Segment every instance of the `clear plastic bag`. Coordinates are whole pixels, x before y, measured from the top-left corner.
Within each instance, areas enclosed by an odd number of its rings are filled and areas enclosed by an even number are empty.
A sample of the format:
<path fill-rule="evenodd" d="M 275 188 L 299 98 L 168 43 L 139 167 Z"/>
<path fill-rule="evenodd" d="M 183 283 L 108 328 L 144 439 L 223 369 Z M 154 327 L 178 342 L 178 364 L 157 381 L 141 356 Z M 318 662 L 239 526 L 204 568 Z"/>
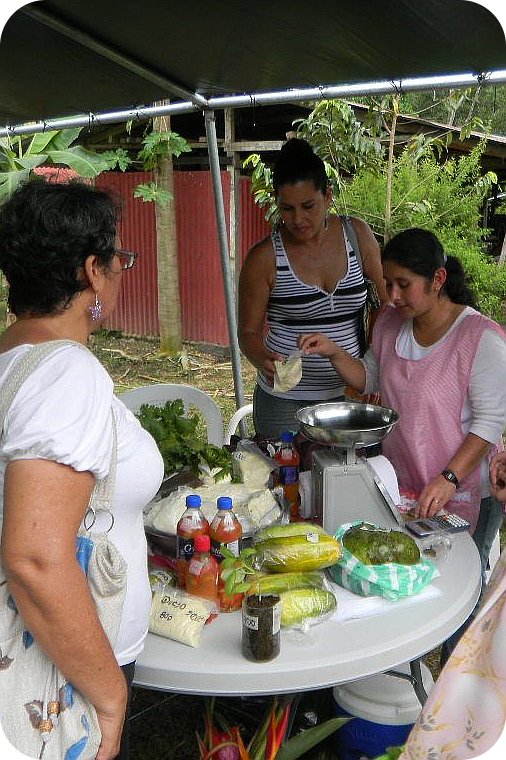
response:
<path fill-rule="evenodd" d="M 155 591 L 153 594 L 149 625 L 150 632 L 175 640 L 193 647 L 199 647 L 201 634 L 205 624 L 217 611 L 216 605 L 211 601 L 188 594 L 180 589 L 169 587 L 162 591 Z"/>
<path fill-rule="evenodd" d="M 434 563 L 429 559 L 421 557 L 417 564 L 405 565 L 391 562 L 382 564 L 369 565 L 362 562 L 343 545 L 342 556 L 336 564 L 331 567 L 329 571 L 333 580 L 340 585 L 361 596 L 379 596 L 395 600 L 418 593 L 424 589 L 439 573 Z M 340 526 L 335 535 L 336 539 L 343 541 L 346 532 L 353 526 L 360 525 L 363 521 L 355 521 Z M 370 526 L 377 529 L 383 530 L 377 526 Z"/>

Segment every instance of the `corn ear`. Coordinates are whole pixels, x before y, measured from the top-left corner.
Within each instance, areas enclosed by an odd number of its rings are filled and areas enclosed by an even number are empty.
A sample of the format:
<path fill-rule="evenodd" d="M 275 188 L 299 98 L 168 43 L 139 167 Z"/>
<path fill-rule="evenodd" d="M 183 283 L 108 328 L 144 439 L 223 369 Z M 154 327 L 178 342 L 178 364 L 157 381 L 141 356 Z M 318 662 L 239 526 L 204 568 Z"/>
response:
<path fill-rule="evenodd" d="M 283 538 L 291 536 L 305 535 L 309 532 L 316 533 L 324 533 L 322 526 L 316 524 L 303 522 L 295 522 L 284 525 L 271 525 L 257 531 L 254 535 L 254 542 L 259 543 L 274 538 Z"/>
<path fill-rule="evenodd" d="M 258 568 L 264 571 L 281 573 L 288 572 L 303 572 L 323 569 L 336 563 L 342 555 L 342 544 L 327 533 L 306 532 L 306 534 L 275 538 L 271 538 L 256 545 Z"/>
<path fill-rule="evenodd" d="M 324 589 L 292 589 L 292 590 L 280 593 L 281 607 L 281 627 L 288 627 L 303 623 L 306 619 L 317 618 L 325 614 L 330 613 L 337 607 L 337 602 L 333 593 Z"/>
<path fill-rule="evenodd" d="M 324 584 L 324 577 L 322 572 L 318 571 L 310 572 L 291 572 L 259 575 L 252 579 L 252 581 L 247 591 L 247 594 L 276 594 L 296 588 L 323 588 Z"/>

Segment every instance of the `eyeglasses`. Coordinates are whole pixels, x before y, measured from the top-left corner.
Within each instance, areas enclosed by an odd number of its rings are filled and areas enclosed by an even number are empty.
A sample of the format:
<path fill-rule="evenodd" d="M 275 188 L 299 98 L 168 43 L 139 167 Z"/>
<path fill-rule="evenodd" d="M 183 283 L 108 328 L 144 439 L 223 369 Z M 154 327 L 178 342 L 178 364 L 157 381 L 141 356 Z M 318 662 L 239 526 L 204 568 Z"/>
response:
<path fill-rule="evenodd" d="M 121 267 L 123 270 L 132 268 L 134 265 L 139 254 L 128 250 L 120 249 L 115 249 L 114 253 L 120 258 Z"/>

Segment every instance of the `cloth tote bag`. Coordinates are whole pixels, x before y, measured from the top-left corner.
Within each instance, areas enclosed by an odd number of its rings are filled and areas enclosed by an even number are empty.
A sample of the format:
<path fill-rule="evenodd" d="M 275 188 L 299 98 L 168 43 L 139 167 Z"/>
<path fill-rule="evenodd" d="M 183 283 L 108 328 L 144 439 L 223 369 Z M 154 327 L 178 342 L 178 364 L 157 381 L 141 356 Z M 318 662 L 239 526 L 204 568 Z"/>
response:
<path fill-rule="evenodd" d="M 49 659 L 28 631 L 9 591 L 4 572 L 0 564 L 0 718 L 5 735 L 14 747 L 30 757 L 46 760 L 94 760 L 99 749 L 101 735 L 95 709 L 73 686 Z M 106 478 L 96 483 L 81 529 L 76 537 L 76 556 L 87 578 L 102 626 L 111 644 L 115 642 L 119 627 L 126 588 L 126 563 L 106 534 L 92 531 L 97 511 L 108 512 L 111 518 L 111 528 L 114 520 L 111 510 L 116 468 L 116 432 L 112 410 L 113 446 L 110 470 Z M 53 341 L 36 345 L 17 361 L 2 386 L 0 404 L 0 424 L 2 428 L 6 413 L 20 386 L 42 360 L 58 347 L 71 341 Z"/>

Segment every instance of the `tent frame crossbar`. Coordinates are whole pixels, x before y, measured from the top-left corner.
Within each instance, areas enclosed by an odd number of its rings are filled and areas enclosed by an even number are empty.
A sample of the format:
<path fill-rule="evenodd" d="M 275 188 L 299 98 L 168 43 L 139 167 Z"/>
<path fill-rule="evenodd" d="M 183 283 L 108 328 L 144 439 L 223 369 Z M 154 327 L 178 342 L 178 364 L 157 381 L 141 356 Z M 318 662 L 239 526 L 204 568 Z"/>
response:
<path fill-rule="evenodd" d="M 5 125 L 0 128 L 0 137 L 4 137 L 35 134 L 52 130 L 144 120 L 165 115 L 175 115 L 192 112 L 209 110 L 213 111 L 229 108 L 239 108 L 299 102 L 315 102 L 321 100 L 378 94 L 398 93 L 447 88 L 457 89 L 506 83 L 506 69 L 498 71 L 391 80 L 375 81 L 351 84 L 322 86 L 307 88 L 295 88 L 281 91 L 263 92 L 205 98 L 196 94 L 189 100 L 172 102 L 162 105 L 140 106 L 108 112 L 91 112 L 42 120 L 16 125 Z"/>

